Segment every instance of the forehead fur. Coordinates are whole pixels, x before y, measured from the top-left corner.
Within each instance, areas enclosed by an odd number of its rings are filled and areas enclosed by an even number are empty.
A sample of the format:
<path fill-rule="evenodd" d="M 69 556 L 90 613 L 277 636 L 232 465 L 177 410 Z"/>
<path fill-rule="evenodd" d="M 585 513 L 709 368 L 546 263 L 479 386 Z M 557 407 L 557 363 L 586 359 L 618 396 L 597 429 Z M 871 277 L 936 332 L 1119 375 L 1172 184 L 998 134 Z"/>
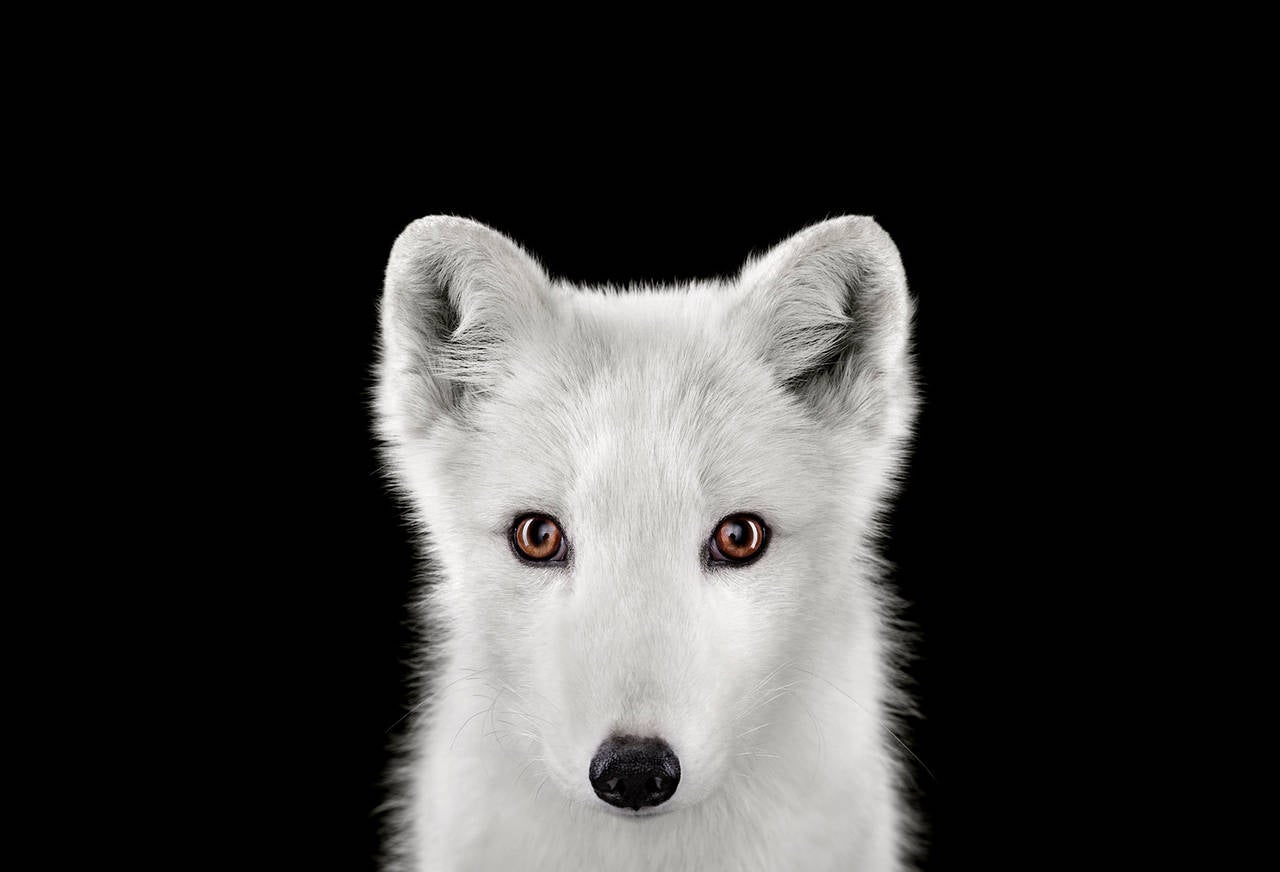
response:
<path fill-rule="evenodd" d="M 596 492 L 626 495 L 658 512 L 673 506 L 705 505 L 705 511 L 726 513 L 749 505 L 763 512 L 779 506 L 801 481 L 822 482 L 833 474 L 833 453 L 825 444 L 831 435 L 797 398 L 780 386 L 756 345 L 726 327 L 726 318 L 739 299 L 731 285 L 716 283 L 669 289 L 646 288 L 619 292 L 558 286 L 563 304 L 546 331 L 524 335 L 509 351 L 506 374 L 472 406 L 468 426 L 457 429 L 455 472 L 461 480 L 503 482 L 501 512 L 526 504 L 572 514 Z M 821 506 L 811 489 L 799 506 Z"/>
<path fill-rule="evenodd" d="M 467 219 L 436 216 L 410 224 L 393 248 L 382 307 L 383 349 L 378 396 L 379 424 L 395 474 L 421 508 L 422 519 L 440 527 L 467 513 L 498 530 L 518 509 L 582 513 L 609 520 L 624 514 L 652 525 L 664 504 L 700 516 L 752 507 L 763 512 L 776 506 L 780 525 L 825 513 L 866 521 L 894 482 L 914 415 L 915 399 L 907 339 L 912 308 L 898 254 L 887 234 L 869 218 L 850 216 L 816 224 L 747 263 L 735 279 L 623 290 L 582 288 L 550 280 L 535 259 L 506 237 Z M 601 503 L 600 493 L 612 493 L 615 506 Z"/>

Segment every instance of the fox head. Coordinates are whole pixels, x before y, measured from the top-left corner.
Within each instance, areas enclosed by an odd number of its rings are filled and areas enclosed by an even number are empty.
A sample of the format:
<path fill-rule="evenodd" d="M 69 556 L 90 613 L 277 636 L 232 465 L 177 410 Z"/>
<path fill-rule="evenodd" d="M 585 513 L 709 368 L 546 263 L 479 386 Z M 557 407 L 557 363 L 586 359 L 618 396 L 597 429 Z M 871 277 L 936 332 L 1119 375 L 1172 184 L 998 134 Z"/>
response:
<path fill-rule="evenodd" d="M 737 277 L 667 288 L 593 289 L 554 280 L 518 245 L 487 226 L 456 217 L 427 217 L 410 224 L 392 249 L 382 303 L 377 425 L 394 478 L 422 529 L 436 570 L 427 605 L 454 668 L 484 672 L 529 760 L 541 760 L 549 781 L 570 798 L 618 814 L 657 814 L 690 806 L 714 793 L 755 746 L 782 669 L 834 643 L 855 645 L 879 607 L 871 585 L 858 583 L 858 567 L 872 564 L 877 521 L 900 468 L 916 405 L 909 348 L 912 306 L 898 252 L 887 234 L 869 217 L 842 217 L 812 226 L 745 264 Z"/>

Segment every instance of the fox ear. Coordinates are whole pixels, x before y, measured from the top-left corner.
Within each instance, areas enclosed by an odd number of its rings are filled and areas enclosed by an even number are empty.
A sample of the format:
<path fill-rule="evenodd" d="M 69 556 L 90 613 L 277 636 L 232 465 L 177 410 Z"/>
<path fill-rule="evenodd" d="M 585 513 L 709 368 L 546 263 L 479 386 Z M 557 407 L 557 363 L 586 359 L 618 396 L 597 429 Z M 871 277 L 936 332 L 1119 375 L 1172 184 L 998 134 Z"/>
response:
<path fill-rule="evenodd" d="M 886 232 L 870 217 L 849 216 L 828 220 L 807 228 L 744 266 L 739 281 L 741 299 L 734 329 L 747 333 L 783 383 L 821 411 L 826 419 L 851 421 L 874 431 L 902 437 L 910 427 L 916 406 L 908 341 L 913 308 L 898 250 Z"/>
<path fill-rule="evenodd" d="M 396 441 L 423 434 L 442 415 L 458 414 L 470 394 L 484 391 L 497 378 L 508 345 L 551 309 L 549 279 L 534 259 L 508 238 L 486 226 L 464 218 L 431 215 L 412 222 L 395 241 L 387 268 L 381 307 L 381 357 L 378 396 L 379 423 L 385 436 Z"/>

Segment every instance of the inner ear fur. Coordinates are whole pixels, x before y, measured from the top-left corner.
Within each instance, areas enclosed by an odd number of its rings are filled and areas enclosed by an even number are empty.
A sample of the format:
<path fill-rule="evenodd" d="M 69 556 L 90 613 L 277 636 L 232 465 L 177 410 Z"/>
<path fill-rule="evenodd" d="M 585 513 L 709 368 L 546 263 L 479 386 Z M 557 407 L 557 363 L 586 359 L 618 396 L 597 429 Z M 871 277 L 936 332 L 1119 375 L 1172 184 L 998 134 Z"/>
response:
<path fill-rule="evenodd" d="M 824 221 L 801 231 L 745 265 L 739 279 L 740 304 L 735 327 L 758 348 L 780 382 L 829 419 L 856 421 L 873 429 L 905 430 L 909 426 L 915 403 L 909 345 L 913 309 L 899 252 L 888 234 L 870 217 L 847 216 Z"/>
<path fill-rule="evenodd" d="M 552 304 L 549 279 L 534 258 L 500 232 L 472 220 L 449 216 L 430 216 L 412 222 L 396 240 L 388 263 L 381 305 L 381 351 L 378 408 L 384 434 L 396 439 L 421 433 L 442 415 L 457 414 L 468 391 L 484 391 L 500 375 L 504 352 L 538 319 L 547 317 Z"/>

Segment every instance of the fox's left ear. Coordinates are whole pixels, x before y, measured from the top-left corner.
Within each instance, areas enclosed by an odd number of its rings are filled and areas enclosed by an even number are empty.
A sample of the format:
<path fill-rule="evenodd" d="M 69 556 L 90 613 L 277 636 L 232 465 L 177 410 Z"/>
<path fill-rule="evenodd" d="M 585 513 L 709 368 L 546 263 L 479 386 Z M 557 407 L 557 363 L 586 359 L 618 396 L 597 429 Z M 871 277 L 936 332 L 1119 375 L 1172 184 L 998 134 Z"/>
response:
<path fill-rule="evenodd" d="M 781 382 L 819 410 L 824 420 L 853 423 L 871 432 L 897 438 L 906 435 L 912 425 L 916 403 L 909 343 L 913 307 L 898 250 L 888 234 L 870 217 L 849 216 L 828 220 L 807 228 L 744 266 L 739 281 L 739 298 L 730 317 L 731 328 L 743 340 L 756 346 Z"/>

